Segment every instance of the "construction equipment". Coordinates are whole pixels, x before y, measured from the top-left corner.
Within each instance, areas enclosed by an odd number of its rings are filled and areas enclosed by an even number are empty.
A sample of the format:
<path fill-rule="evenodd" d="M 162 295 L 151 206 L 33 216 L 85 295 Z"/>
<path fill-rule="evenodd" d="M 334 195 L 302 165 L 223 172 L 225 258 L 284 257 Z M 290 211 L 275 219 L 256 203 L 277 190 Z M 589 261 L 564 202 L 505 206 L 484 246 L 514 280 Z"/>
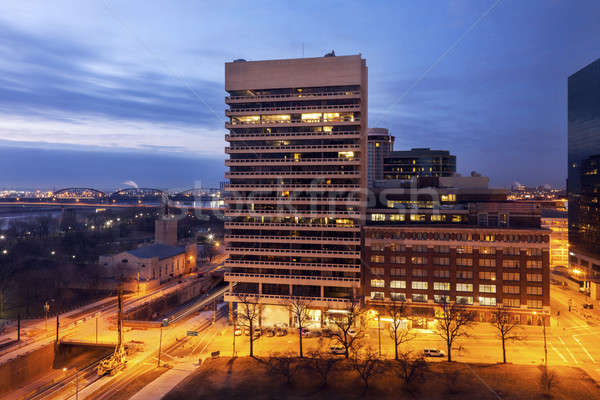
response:
<path fill-rule="evenodd" d="M 113 376 L 119 371 L 125 368 L 127 360 L 126 359 L 126 351 L 123 343 L 122 332 L 123 307 L 122 296 L 122 288 L 119 284 L 118 295 L 118 319 L 117 323 L 118 337 L 118 341 L 114 352 L 110 357 L 103 360 L 97 365 L 97 372 L 100 377 L 108 373 Z"/>

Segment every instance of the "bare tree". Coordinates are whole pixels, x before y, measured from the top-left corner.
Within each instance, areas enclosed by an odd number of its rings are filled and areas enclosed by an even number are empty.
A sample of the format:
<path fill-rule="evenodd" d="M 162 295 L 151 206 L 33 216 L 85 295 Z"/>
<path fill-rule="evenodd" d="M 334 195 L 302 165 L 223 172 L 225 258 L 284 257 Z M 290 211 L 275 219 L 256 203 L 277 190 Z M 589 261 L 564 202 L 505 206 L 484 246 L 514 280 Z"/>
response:
<path fill-rule="evenodd" d="M 542 389 L 545 396 L 550 397 L 551 395 L 552 388 L 556 385 L 557 381 L 557 377 L 554 371 L 550 371 L 546 365 L 541 367 L 542 371 L 540 378 L 540 385 Z"/>
<path fill-rule="evenodd" d="M 364 335 L 364 325 L 362 319 L 364 312 L 361 308 L 358 300 L 352 298 L 350 307 L 346 309 L 346 313 L 341 315 L 341 317 L 334 319 L 333 322 L 335 329 L 332 330 L 332 338 L 345 349 L 345 358 L 349 358 L 350 353 L 350 349 L 352 349 L 357 345 Z"/>
<path fill-rule="evenodd" d="M 263 361 L 265 363 L 267 370 L 270 375 L 277 375 L 283 378 L 286 384 L 291 385 L 293 380 L 293 378 L 303 365 L 291 354 L 274 354 L 268 358 Z"/>
<path fill-rule="evenodd" d="M 358 374 L 364 385 L 365 391 L 368 389 L 370 379 L 382 372 L 382 363 L 376 352 L 369 348 L 362 352 L 355 352 L 351 360 L 351 366 Z"/>
<path fill-rule="evenodd" d="M 260 306 L 256 297 L 256 296 L 245 294 L 237 294 L 238 300 L 237 321 L 239 326 L 249 329 L 249 339 L 250 351 L 249 353 L 250 357 L 254 357 L 253 351 L 254 339 L 254 328 L 259 323 L 260 313 Z M 242 309 L 239 309 L 240 305 Z"/>
<path fill-rule="evenodd" d="M 412 356 L 411 352 L 403 352 L 399 354 L 398 361 L 395 371 L 402 380 L 404 384 L 407 388 L 415 382 L 424 378 L 424 375 L 428 367 L 426 361 L 422 356 L 416 357 Z"/>
<path fill-rule="evenodd" d="M 474 313 L 455 303 L 450 303 L 443 300 L 439 303 L 441 309 L 438 316 L 437 333 L 445 342 L 447 347 L 447 358 L 448 362 L 452 362 L 452 345 L 457 338 L 463 336 L 468 336 L 466 329 L 471 326 L 474 321 L 475 315 Z"/>
<path fill-rule="evenodd" d="M 298 330 L 299 344 L 299 357 L 303 358 L 303 349 L 302 334 L 304 327 L 305 329 L 306 322 L 310 320 L 310 316 L 309 309 L 310 303 L 308 300 L 296 297 L 291 299 L 288 303 L 293 319 L 296 321 Z"/>
<path fill-rule="evenodd" d="M 498 331 L 499 338 L 501 339 L 503 359 L 503 363 L 507 363 L 506 354 L 506 341 L 512 341 L 517 340 L 521 338 L 520 336 L 515 334 L 515 332 L 518 328 L 518 324 L 517 322 L 506 309 L 499 307 L 491 313 L 493 318 L 492 324 Z"/>
<path fill-rule="evenodd" d="M 328 384 L 328 378 L 330 374 L 341 360 L 341 358 L 335 356 L 328 352 L 314 351 L 309 354 L 310 357 L 307 362 L 306 367 L 311 370 L 318 374 L 321 379 L 321 388 L 326 388 Z"/>
<path fill-rule="evenodd" d="M 406 310 L 404 302 L 397 302 L 393 301 L 386 309 L 392 320 L 389 329 L 390 336 L 394 344 L 395 356 L 395 360 L 399 360 L 399 348 L 401 344 L 411 341 L 416 337 L 413 334 L 409 333 L 408 329 L 403 327 L 403 321 L 406 314 Z"/>

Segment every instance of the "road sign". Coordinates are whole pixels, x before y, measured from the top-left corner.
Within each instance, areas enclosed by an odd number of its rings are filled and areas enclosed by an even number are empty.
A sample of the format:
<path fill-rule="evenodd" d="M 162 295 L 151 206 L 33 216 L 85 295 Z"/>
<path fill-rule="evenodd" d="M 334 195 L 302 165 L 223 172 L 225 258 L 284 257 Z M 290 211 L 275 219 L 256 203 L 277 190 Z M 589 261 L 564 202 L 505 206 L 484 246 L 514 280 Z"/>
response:
<path fill-rule="evenodd" d="M 198 336 L 198 332 L 196 331 L 187 331 L 187 336 Z"/>
<path fill-rule="evenodd" d="M 167 327 L 169 324 L 169 320 L 166 318 L 162 320 L 162 324 L 160 324 L 164 327 Z"/>

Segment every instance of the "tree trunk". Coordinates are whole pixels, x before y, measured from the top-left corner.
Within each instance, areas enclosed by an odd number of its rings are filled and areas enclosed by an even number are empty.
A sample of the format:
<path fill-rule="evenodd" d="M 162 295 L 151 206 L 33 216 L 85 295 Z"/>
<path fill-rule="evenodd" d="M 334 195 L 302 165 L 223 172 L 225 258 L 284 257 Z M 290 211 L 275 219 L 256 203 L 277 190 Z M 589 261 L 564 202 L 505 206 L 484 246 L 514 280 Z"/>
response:
<path fill-rule="evenodd" d="M 503 335 L 502 337 L 502 343 L 503 359 L 503 363 L 506 363 L 506 356 L 505 339 Z"/>
<path fill-rule="evenodd" d="M 451 342 L 448 341 L 447 344 L 447 358 L 448 362 L 452 362 L 451 349 Z"/>
<path fill-rule="evenodd" d="M 302 330 L 303 329 L 299 328 L 299 355 L 301 359 L 303 356 L 302 338 Z"/>
<path fill-rule="evenodd" d="M 253 357 L 253 329 L 251 324 L 250 331 L 250 357 Z"/>
<path fill-rule="evenodd" d="M 398 349 L 398 345 L 396 339 L 395 342 L 395 360 L 397 361 L 399 360 Z"/>

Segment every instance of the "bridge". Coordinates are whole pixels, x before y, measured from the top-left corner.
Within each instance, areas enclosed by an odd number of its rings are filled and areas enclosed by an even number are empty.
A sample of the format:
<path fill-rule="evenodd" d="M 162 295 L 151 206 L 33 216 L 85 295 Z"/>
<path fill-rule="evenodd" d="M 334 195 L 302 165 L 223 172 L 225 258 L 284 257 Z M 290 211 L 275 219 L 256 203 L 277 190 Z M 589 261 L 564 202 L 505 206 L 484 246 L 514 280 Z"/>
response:
<path fill-rule="evenodd" d="M 84 200 L 98 200 L 103 199 L 108 197 L 107 194 L 99 190 L 93 188 L 81 187 L 83 188 L 75 187 L 71 187 L 58 190 L 53 193 L 53 199 Z"/>

